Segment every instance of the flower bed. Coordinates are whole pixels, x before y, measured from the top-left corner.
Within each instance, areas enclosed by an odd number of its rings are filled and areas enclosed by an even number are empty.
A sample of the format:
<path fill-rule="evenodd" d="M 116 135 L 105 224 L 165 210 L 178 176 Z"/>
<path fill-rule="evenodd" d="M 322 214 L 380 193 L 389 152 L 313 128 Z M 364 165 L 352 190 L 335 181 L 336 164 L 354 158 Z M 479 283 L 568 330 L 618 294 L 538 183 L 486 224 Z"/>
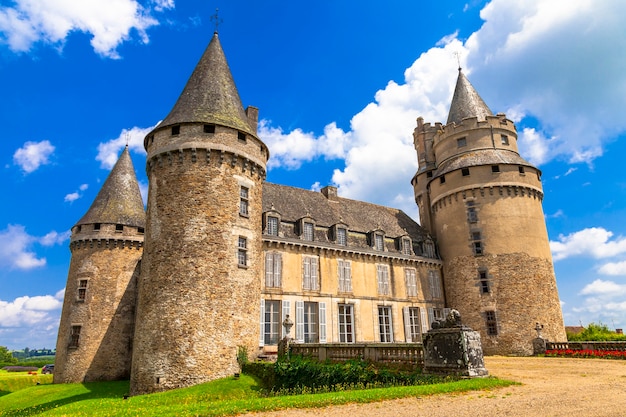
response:
<path fill-rule="evenodd" d="M 626 359 L 626 351 L 616 350 L 592 350 L 586 349 L 582 350 L 564 349 L 553 349 L 551 350 L 546 350 L 545 356 L 558 357 L 588 358 L 617 359 Z"/>

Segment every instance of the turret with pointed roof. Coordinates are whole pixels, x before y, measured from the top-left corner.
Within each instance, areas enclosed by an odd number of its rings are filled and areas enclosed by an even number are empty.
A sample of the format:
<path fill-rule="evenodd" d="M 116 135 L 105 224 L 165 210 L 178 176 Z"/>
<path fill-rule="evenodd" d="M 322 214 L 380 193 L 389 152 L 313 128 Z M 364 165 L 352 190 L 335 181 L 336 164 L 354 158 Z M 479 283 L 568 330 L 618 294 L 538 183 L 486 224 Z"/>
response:
<path fill-rule="evenodd" d="M 418 118 L 414 139 L 420 167 L 412 180 L 422 225 L 436 237 L 444 264 L 444 282 L 447 307 L 459 309 L 465 323 L 481 333 L 484 351 L 489 354 L 532 354 L 533 329 L 537 321 L 543 324 L 550 340 L 566 340 L 542 205 L 541 171 L 519 155 L 516 126 L 502 114 L 494 115 L 460 69 L 446 125 L 425 123 L 422 118 Z"/>
<path fill-rule="evenodd" d="M 72 229 L 70 248 L 72 253 L 57 341 L 54 382 L 81 382 L 124 379 L 129 377 L 132 340 L 134 329 L 134 308 L 136 296 L 136 284 L 143 247 L 145 219 L 144 208 L 128 147 L 122 153 L 88 211 Z"/>
<path fill-rule="evenodd" d="M 256 134 L 258 109 L 251 107 L 244 111 L 218 37 L 215 33 L 170 113 L 145 139 L 149 188 L 145 249 L 138 289 L 137 328 L 134 344 L 131 389 L 133 395 L 183 387 L 231 375 L 239 369 L 236 360 L 238 346 L 245 346 L 250 353 L 258 348 L 258 315 L 261 291 L 259 279 L 262 269 L 260 229 L 263 185 L 268 149 Z"/>

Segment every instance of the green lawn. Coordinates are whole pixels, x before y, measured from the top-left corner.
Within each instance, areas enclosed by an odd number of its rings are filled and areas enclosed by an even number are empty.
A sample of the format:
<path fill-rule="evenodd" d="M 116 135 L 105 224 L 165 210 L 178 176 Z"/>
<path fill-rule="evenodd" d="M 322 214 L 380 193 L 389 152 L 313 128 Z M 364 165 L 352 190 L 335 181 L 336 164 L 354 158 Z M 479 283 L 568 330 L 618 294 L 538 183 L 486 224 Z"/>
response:
<path fill-rule="evenodd" d="M 129 381 L 104 382 L 75 384 L 51 384 L 51 378 L 46 374 L 47 382 L 14 391 L 0 397 L 0 416 L 182 416 L 210 416 L 233 415 L 246 412 L 275 410 L 289 408 L 309 408 L 348 403 L 365 403 L 397 398 L 412 397 L 473 390 L 491 389 L 515 384 L 514 382 L 488 378 L 465 380 L 439 384 L 403 387 L 398 387 L 292 396 L 261 397 L 256 379 L 244 374 L 240 379 L 227 378 L 192 387 L 155 394 L 122 399 L 129 389 Z M 19 376 L 0 372 L 0 385 Z M 41 374 L 32 378 L 42 378 Z"/>

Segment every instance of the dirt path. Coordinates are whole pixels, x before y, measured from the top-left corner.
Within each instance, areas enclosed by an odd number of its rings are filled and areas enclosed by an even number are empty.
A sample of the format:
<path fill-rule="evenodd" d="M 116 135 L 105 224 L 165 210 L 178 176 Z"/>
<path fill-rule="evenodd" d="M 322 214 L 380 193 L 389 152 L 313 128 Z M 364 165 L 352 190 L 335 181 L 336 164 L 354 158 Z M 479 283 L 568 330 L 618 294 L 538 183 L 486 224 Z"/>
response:
<path fill-rule="evenodd" d="M 626 361 L 591 359 L 579 359 L 488 357 L 484 360 L 490 374 L 505 379 L 517 381 L 524 384 L 491 391 L 478 391 L 461 394 L 411 398 L 360 405 L 353 404 L 316 409 L 299 410 L 295 409 L 253 415 L 258 416 L 289 417 L 298 416 L 333 417 L 337 416 L 356 417 L 367 416 L 404 417 L 427 416 L 431 417 L 532 416 L 552 417 L 557 416 L 580 417 L 626 417 Z"/>

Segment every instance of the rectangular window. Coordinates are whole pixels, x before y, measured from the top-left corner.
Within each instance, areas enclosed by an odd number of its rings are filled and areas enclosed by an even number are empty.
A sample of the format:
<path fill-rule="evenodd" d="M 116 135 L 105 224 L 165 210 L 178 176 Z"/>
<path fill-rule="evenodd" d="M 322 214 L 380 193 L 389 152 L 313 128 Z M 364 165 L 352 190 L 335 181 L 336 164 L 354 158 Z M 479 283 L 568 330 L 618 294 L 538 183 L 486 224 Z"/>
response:
<path fill-rule="evenodd" d="M 239 237 L 238 240 L 238 266 L 242 267 L 246 267 L 247 265 L 247 239 L 244 237 Z"/>
<path fill-rule="evenodd" d="M 354 330 L 354 310 L 352 304 L 338 304 L 339 343 L 354 343 L 355 339 Z"/>
<path fill-rule="evenodd" d="M 407 238 L 403 238 L 402 241 L 402 253 L 405 255 L 411 255 L 412 253 L 412 243 L 411 239 Z"/>
<path fill-rule="evenodd" d="M 487 334 L 491 336 L 495 336 L 498 335 L 498 328 L 496 315 L 495 311 L 487 311 L 484 313 L 485 317 Z"/>
<path fill-rule="evenodd" d="M 282 254 L 277 252 L 266 252 L 265 257 L 265 286 L 269 288 L 277 288 L 281 287 L 282 275 Z"/>
<path fill-rule="evenodd" d="M 390 293 L 389 276 L 388 265 L 376 265 L 377 269 L 378 295 L 389 295 Z"/>
<path fill-rule="evenodd" d="M 501 135 L 501 144 L 505 145 L 509 145 L 509 140 L 508 136 L 504 135 Z"/>
<path fill-rule="evenodd" d="M 438 271 L 433 270 L 428 271 L 429 286 L 431 298 L 442 298 L 442 292 L 440 276 Z"/>
<path fill-rule="evenodd" d="M 86 297 L 86 292 L 88 281 L 89 280 L 79 280 L 77 296 L 78 301 L 84 301 Z"/>
<path fill-rule="evenodd" d="M 444 184 L 446 182 L 445 175 L 442 175 L 440 178 L 440 184 Z"/>
<path fill-rule="evenodd" d="M 492 164 L 491 169 L 493 173 L 497 173 L 501 171 L 500 170 L 499 165 L 493 165 Z"/>
<path fill-rule="evenodd" d="M 314 239 L 314 224 L 309 222 L 304 222 L 303 225 L 303 239 L 309 241 L 313 241 Z"/>
<path fill-rule="evenodd" d="M 213 124 L 205 124 L 203 128 L 205 134 L 206 133 L 211 133 L 211 134 L 215 133 L 215 125 Z"/>
<path fill-rule="evenodd" d="M 473 250 L 475 255 L 481 255 L 483 254 L 483 250 L 481 238 L 481 233 L 479 232 L 472 232 L 472 244 Z"/>
<path fill-rule="evenodd" d="M 467 143 L 466 142 L 466 138 L 465 137 L 457 139 L 457 146 L 458 148 L 465 147 Z"/>
<path fill-rule="evenodd" d="M 171 130 L 171 134 L 174 135 L 179 135 L 180 133 L 180 126 L 178 125 L 174 125 L 176 126 L 172 126 Z"/>
<path fill-rule="evenodd" d="M 475 208 L 473 207 L 468 207 L 467 211 L 468 217 L 468 222 L 472 223 L 476 223 L 478 221 L 477 212 Z"/>
<path fill-rule="evenodd" d="M 380 342 L 387 343 L 393 343 L 393 330 L 392 325 L 391 306 L 378 306 L 378 316 L 379 334 L 379 338 Z"/>
<path fill-rule="evenodd" d="M 78 348 L 79 346 L 79 341 L 81 330 L 81 326 L 79 325 L 75 325 L 71 327 L 69 347 L 70 348 Z"/>
<path fill-rule="evenodd" d="M 462 168 L 462 176 L 468 176 L 470 175 L 470 171 L 469 168 Z"/>
<path fill-rule="evenodd" d="M 339 292 L 352 292 L 351 277 L 351 261 L 338 259 L 338 272 Z"/>
<path fill-rule="evenodd" d="M 241 186 L 243 187 L 240 187 L 240 205 L 239 214 L 243 216 L 248 216 L 249 214 L 248 210 L 249 204 L 249 189 L 246 187 Z"/>
<path fill-rule="evenodd" d="M 525 174 L 525 167 L 523 166 L 518 166 L 518 170 L 520 174 Z"/>
<path fill-rule="evenodd" d="M 279 221 L 278 217 L 271 216 L 267 216 L 267 224 L 266 231 L 268 235 L 278 236 L 278 227 Z"/>
<path fill-rule="evenodd" d="M 416 270 L 411 268 L 407 268 L 403 271 L 405 271 L 405 277 L 407 296 L 410 297 L 416 297 L 418 294 L 417 287 L 417 283 Z"/>
<path fill-rule="evenodd" d="M 303 290 L 319 291 L 318 268 L 318 258 L 310 256 L 303 256 Z"/>
<path fill-rule="evenodd" d="M 116 224 L 116 229 L 115 227 L 116 232 L 122 232 L 123 230 L 123 225 L 121 224 Z"/>
<path fill-rule="evenodd" d="M 405 332 L 405 336 L 406 342 L 412 343 L 421 342 L 422 340 L 421 334 L 420 311 L 419 307 L 404 307 Z"/>
<path fill-rule="evenodd" d="M 376 250 L 383 251 L 384 249 L 384 239 L 383 235 L 379 234 L 375 234 L 374 237 L 374 247 Z"/>
<path fill-rule="evenodd" d="M 281 302 L 277 301 L 265 300 L 264 319 L 264 345 L 277 345 L 280 337 L 280 306 Z"/>
<path fill-rule="evenodd" d="M 485 294 L 490 293 L 490 288 L 487 271 L 479 271 L 479 278 L 480 288 L 481 294 Z"/>
<path fill-rule="evenodd" d="M 336 230 L 337 234 L 336 239 L 336 243 L 340 245 L 345 246 L 347 245 L 347 230 L 344 228 L 337 228 Z"/>
<path fill-rule="evenodd" d="M 319 343 L 318 320 L 318 303 L 312 302 L 304 302 L 304 313 L 303 317 L 304 331 L 304 343 Z"/>
<path fill-rule="evenodd" d="M 93 228 L 94 231 L 99 231 L 101 227 L 101 224 L 99 223 L 94 223 Z"/>
<path fill-rule="evenodd" d="M 238 140 L 243 141 L 241 142 L 245 142 L 246 140 L 246 134 L 243 132 L 238 132 Z"/>

